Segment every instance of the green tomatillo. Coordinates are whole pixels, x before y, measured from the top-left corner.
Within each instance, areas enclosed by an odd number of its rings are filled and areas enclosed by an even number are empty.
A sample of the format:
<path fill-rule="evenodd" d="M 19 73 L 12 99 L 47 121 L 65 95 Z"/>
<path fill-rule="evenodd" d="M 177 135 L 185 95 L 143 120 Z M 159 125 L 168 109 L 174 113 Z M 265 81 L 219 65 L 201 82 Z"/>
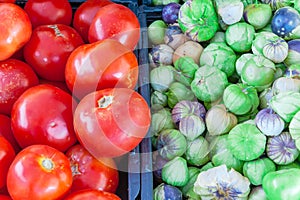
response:
<path fill-rule="evenodd" d="M 271 61 L 263 56 L 258 55 L 248 60 L 242 70 L 241 75 L 242 82 L 255 87 L 258 91 L 261 91 L 266 88 L 270 86 L 274 80 L 275 70 L 276 72 L 275 64 Z"/>
<path fill-rule="evenodd" d="M 275 200 L 300 200 L 300 169 L 296 168 L 290 168 L 292 169 L 287 169 L 271 172 L 265 175 L 263 179 L 262 186 L 268 198 L 268 199 Z"/>
<path fill-rule="evenodd" d="M 212 0 L 187 0 L 180 8 L 178 15 L 178 21 L 179 25 L 183 32 L 187 34 L 192 40 L 199 42 L 210 40 L 214 36 L 218 29 L 218 17 L 213 4 Z"/>

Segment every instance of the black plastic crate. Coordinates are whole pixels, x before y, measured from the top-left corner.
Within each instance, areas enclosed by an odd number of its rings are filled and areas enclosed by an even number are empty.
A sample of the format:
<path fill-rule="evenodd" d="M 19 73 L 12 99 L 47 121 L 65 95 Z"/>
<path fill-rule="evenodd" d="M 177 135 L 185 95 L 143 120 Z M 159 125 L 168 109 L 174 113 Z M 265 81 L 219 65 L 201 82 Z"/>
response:
<path fill-rule="evenodd" d="M 122 200 L 135 200 L 137 199 L 150 200 L 153 198 L 141 198 L 141 177 L 143 178 L 145 176 L 141 176 L 141 162 L 145 160 L 140 158 L 140 148 L 144 150 L 144 144 L 147 139 L 143 142 L 130 152 L 120 157 L 116 158 L 116 162 L 122 162 L 122 170 L 119 171 L 119 184 L 116 193 Z M 121 4 L 129 8 L 138 16 L 138 10 L 139 0 L 110 0 L 115 3 Z M 144 96 L 148 103 L 150 98 L 148 91 L 145 91 L 145 85 L 144 85 L 141 77 L 146 77 L 144 70 L 140 70 L 139 81 L 136 89 L 140 94 Z M 68 0 L 71 4 L 73 11 L 73 16 L 76 9 L 86 0 Z M 16 0 L 16 4 L 20 6 L 20 7 L 24 7 L 27 1 L 28 0 Z M 139 52 L 137 47 L 134 51 L 135 55 L 139 58 Z M 139 47 L 143 40 L 141 36 L 141 38 L 138 45 Z"/>
<path fill-rule="evenodd" d="M 161 19 L 161 14 L 163 6 L 157 6 L 153 7 L 145 5 L 140 5 L 138 11 L 138 16 L 140 21 L 141 27 L 141 39 L 139 44 L 138 51 L 139 51 L 138 56 L 140 68 L 140 92 L 147 101 L 150 107 L 150 100 L 151 90 L 149 77 L 150 75 L 150 71 L 149 58 L 148 54 L 151 47 L 148 41 L 148 31 L 147 27 L 155 20 Z M 142 200 L 153 200 L 153 190 L 155 186 L 153 175 L 152 164 L 152 146 L 151 137 L 149 133 L 146 138 L 142 141 L 140 145 L 141 159 L 141 190 L 140 195 L 141 193 Z"/>

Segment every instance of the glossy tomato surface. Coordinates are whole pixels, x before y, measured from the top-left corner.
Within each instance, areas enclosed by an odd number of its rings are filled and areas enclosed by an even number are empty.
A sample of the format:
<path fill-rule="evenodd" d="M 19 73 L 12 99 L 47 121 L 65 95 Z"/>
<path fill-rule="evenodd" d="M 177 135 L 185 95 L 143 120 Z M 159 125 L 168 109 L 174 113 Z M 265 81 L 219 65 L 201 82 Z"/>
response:
<path fill-rule="evenodd" d="M 25 5 L 24 8 L 29 17 L 33 27 L 34 28 L 38 26 L 43 25 L 60 24 L 71 25 L 72 19 L 72 7 L 68 0 L 28 0 Z"/>
<path fill-rule="evenodd" d="M 71 165 L 73 176 L 73 181 L 71 191 L 78 191 L 84 189 L 93 189 L 115 193 L 117 189 L 119 181 L 119 176 L 117 168 L 115 161 L 111 158 L 101 158 L 97 159 L 90 154 L 82 145 L 78 144 L 78 145 L 73 146 L 66 152 L 66 156 L 69 158 Z"/>
<path fill-rule="evenodd" d="M 0 113 L 10 115 L 12 107 L 15 102 L 24 91 L 33 86 L 38 85 L 39 81 L 37 76 L 33 70 L 27 63 L 14 59 L 8 59 L 0 62 L 0 89 L 1 87 L 0 95 Z"/>
<path fill-rule="evenodd" d="M 13 107 L 11 116 L 13 133 L 19 145 L 23 148 L 33 144 L 45 144 L 53 147 L 63 152 L 77 142 L 73 127 L 73 108 L 75 108 L 77 103 L 72 97 L 72 96 L 59 88 L 48 84 L 41 84 L 31 88 L 24 92 L 16 102 Z"/>
<path fill-rule="evenodd" d="M 19 152 L 21 149 L 16 140 L 13 134 L 11 127 L 11 121 L 10 117 L 6 116 L 7 115 L 0 114 L 0 136 L 3 136 L 13 147 L 15 152 Z"/>
<path fill-rule="evenodd" d="M 13 199 L 31 200 L 36 199 L 43 200 L 58 199 L 67 193 L 71 186 L 72 182 L 72 173 L 69 160 L 64 154 L 56 149 L 46 145 L 34 145 L 27 147 L 17 154 L 10 167 L 7 176 L 7 188 L 10 195 Z"/>
<path fill-rule="evenodd" d="M 110 4 L 100 9 L 95 16 L 90 26 L 88 34 L 88 38 L 90 43 L 103 40 L 109 38 L 117 40 L 132 50 L 136 47 L 140 37 L 140 25 L 137 16 L 127 7 L 123 5 L 119 4 Z"/>
<path fill-rule="evenodd" d="M 76 48 L 84 43 L 81 37 L 77 31 L 71 27 L 63 24 L 55 24 L 51 25 L 42 25 L 35 28 L 32 34 L 31 38 L 28 42 L 24 47 L 24 58 L 26 62 L 30 64 L 39 76 L 45 79 L 55 81 L 64 81 L 65 75 L 65 66 L 68 58 L 72 51 Z"/>
<path fill-rule="evenodd" d="M 90 0 L 82 3 L 76 10 L 74 14 L 73 22 L 73 26 L 78 32 L 81 35 L 85 42 L 88 42 L 88 34 L 89 28 L 92 22 L 94 17 L 99 9 L 109 4 L 112 4 L 113 2 L 109 0 Z"/>
<path fill-rule="evenodd" d="M 94 190 L 82 190 L 80 191 L 79 191 L 72 193 L 65 198 L 64 200 L 81 200 L 85 199 L 92 200 L 122 200 L 118 196 L 112 193 L 102 191 Z"/>
<path fill-rule="evenodd" d="M 84 97 L 79 103 L 74 114 L 74 128 L 79 140 L 84 147 L 96 158 L 107 157 L 115 157 L 123 155 L 137 146 L 145 136 L 150 125 L 150 110 L 147 103 L 140 94 L 131 89 L 125 88 L 108 88 L 91 93 Z"/>
<path fill-rule="evenodd" d="M 3 136 L 0 136 L 0 188 L 2 188 L 6 185 L 7 173 L 10 165 L 15 157 L 15 152 L 12 146 L 9 142 L 10 141 L 6 140 Z"/>
<path fill-rule="evenodd" d="M 80 99 L 89 93 L 100 89 L 118 87 L 133 89 L 136 85 L 138 78 L 138 64 L 136 56 L 131 50 L 115 40 L 109 39 L 91 44 L 82 45 L 75 49 L 68 58 L 65 74 L 65 78 L 68 88 L 72 91 L 73 95 Z"/>
<path fill-rule="evenodd" d="M 17 51 L 22 48 L 29 39 L 32 33 L 32 26 L 29 18 L 25 11 L 20 7 L 15 4 L 9 3 L 1 3 L 0 6 L 0 20 L 1 18 L 0 27 L 0 61 L 7 59 L 13 55 Z"/>

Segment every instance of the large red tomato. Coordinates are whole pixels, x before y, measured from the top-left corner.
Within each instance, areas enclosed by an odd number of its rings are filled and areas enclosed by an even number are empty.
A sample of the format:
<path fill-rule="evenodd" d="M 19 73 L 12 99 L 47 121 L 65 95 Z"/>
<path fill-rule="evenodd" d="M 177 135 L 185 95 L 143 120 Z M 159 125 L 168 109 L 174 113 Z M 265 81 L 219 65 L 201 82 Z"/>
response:
<path fill-rule="evenodd" d="M 0 200 L 12 200 L 10 196 L 6 195 L 0 195 Z"/>
<path fill-rule="evenodd" d="M 73 110 L 77 103 L 72 97 L 72 96 L 59 88 L 48 84 L 41 84 L 30 88 L 22 94 L 13 106 L 11 117 L 12 123 L 12 130 L 15 137 L 20 146 L 23 148 L 33 144 L 46 144 L 64 152 L 66 150 L 77 142 L 73 127 Z"/>
<path fill-rule="evenodd" d="M 100 89 L 116 87 L 121 87 L 133 89 L 136 85 L 138 77 L 138 64 L 136 56 L 131 50 L 115 40 L 109 39 L 91 44 L 87 44 L 80 46 L 73 51 L 69 57 L 66 66 L 65 77 L 67 85 L 74 95 L 80 99 L 89 93 Z"/>
<path fill-rule="evenodd" d="M 69 160 L 64 154 L 56 149 L 46 145 L 34 145 L 27 147 L 17 154 L 10 167 L 7 174 L 7 188 L 11 197 L 16 200 L 41 200 L 58 199 L 66 194 L 70 189 L 72 182 L 72 173 Z"/>
<path fill-rule="evenodd" d="M 0 96 L 0 113 L 10 115 L 12 107 L 15 102 L 20 95 L 29 88 L 38 84 L 39 81 L 37 76 L 31 67 L 27 64 L 21 61 L 14 59 L 8 59 L 0 62 L 0 89 L 1 87 Z"/>
<path fill-rule="evenodd" d="M 11 121 L 10 117 L 9 117 L 5 115 L 0 114 L 0 136 L 2 136 L 6 139 L 8 140 L 8 141 L 13 147 L 15 151 L 15 152 L 19 152 L 21 149 L 13 135 L 11 127 Z"/>
<path fill-rule="evenodd" d="M 67 0 L 28 0 L 25 5 L 24 9 L 28 14 L 29 17 L 32 23 L 33 28 L 42 25 L 56 24 L 60 24 L 71 25 L 72 19 L 72 7 L 69 1 Z"/>
<path fill-rule="evenodd" d="M 76 10 L 74 14 L 73 22 L 73 26 L 79 33 L 85 41 L 86 42 L 88 42 L 88 34 L 89 28 L 92 22 L 94 17 L 99 9 L 109 4 L 114 3 L 109 0 L 90 0 L 82 3 Z"/>
<path fill-rule="evenodd" d="M 64 200 L 122 200 L 118 196 L 112 193 L 102 191 L 87 189 L 88 190 L 83 190 L 72 193 L 65 198 Z"/>
<path fill-rule="evenodd" d="M 55 24 L 51 25 L 42 25 L 35 28 L 32 34 L 31 38 L 28 42 L 24 47 L 24 58 L 26 62 L 30 64 L 39 76 L 45 79 L 55 81 L 64 81 L 65 75 L 65 66 L 68 58 L 72 51 L 77 47 L 84 43 L 81 37 L 77 31 L 71 27 L 63 24 Z"/>
<path fill-rule="evenodd" d="M 0 188 L 4 187 L 6 185 L 7 173 L 10 165 L 15 157 L 15 152 L 11 144 L 2 136 L 0 136 Z"/>
<path fill-rule="evenodd" d="M 93 189 L 115 193 L 117 189 L 119 181 L 119 176 L 117 168 L 115 161 L 111 158 L 105 158 L 105 157 L 97 159 L 90 154 L 83 146 L 78 144 L 78 145 L 73 146 L 66 152 L 66 156 L 69 158 L 71 165 L 73 176 L 73 181 L 71 191 L 78 191 L 84 189 Z"/>
<path fill-rule="evenodd" d="M 74 114 L 74 127 L 78 138 L 82 145 L 94 156 L 98 159 L 102 157 L 115 157 L 123 155 L 137 146 L 145 136 L 150 125 L 150 110 L 147 103 L 140 94 L 131 89 L 125 88 L 108 88 L 91 93 L 84 97 L 79 103 Z"/>
<path fill-rule="evenodd" d="M 90 43 L 103 40 L 109 38 L 115 39 L 117 40 L 132 50 L 136 47 L 140 37 L 140 25 L 137 16 L 127 7 L 123 5 L 119 4 L 111 4 L 102 8 L 98 11 L 91 24 L 89 29 L 88 38 Z"/>
<path fill-rule="evenodd" d="M 0 6 L 0 20 L 1 18 L 0 25 L 0 61 L 7 59 L 13 55 L 17 51 L 24 46 L 25 43 L 29 40 L 32 33 L 32 26 L 29 18 L 25 11 L 22 8 L 15 4 L 9 3 L 1 3 Z"/>

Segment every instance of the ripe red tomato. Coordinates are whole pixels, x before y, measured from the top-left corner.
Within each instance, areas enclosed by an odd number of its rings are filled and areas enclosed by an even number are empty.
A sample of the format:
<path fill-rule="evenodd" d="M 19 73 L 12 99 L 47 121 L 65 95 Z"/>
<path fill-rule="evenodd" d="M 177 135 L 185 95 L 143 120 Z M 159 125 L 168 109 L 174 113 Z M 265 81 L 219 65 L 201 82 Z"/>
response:
<path fill-rule="evenodd" d="M 132 50 L 135 48 L 139 40 L 140 34 L 140 25 L 137 16 L 127 7 L 123 5 L 119 4 L 111 4 L 102 8 L 98 11 L 91 24 L 89 30 L 88 34 L 88 38 L 90 43 L 103 40 L 109 38 L 115 39 L 117 40 Z"/>
<path fill-rule="evenodd" d="M 147 103 L 140 94 L 131 89 L 125 88 L 108 88 L 91 93 L 84 97 L 79 103 L 74 114 L 74 127 L 78 138 L 81 143 L 92 155 L 98 159 L 102 157 L 115 157 L 123 155 L 137 146 L 145 136 L 150 126 L 150 110 Z"/>
<path fill-rule="evenodd" d="M 9 196 L 5 195 L 0 195 L 0 200 L 11 200 L 13 199 Z"/>
<path fill-rule="evenodd" d="M 15 152 L 19 152 L 21 149 L 16 140 L 14 137 L 11 127 L 11 121 L 10 117 L 9 117 L 5 115 L 0 114 L 0 136 L 3 136 L 13 147 Z"/>
<path fill-rule="evenodd" d="M 77 31 L 71 27 L 63 24 L 54 24 L 52 25 L 42 25 L 35 28 L 32 34 L 31 38 L 24 47 L 24 58 L 28 64 L 30 64 L 39 76 L 45 79 L 55 81 L 64 81 L 65 75 L 65 66 L 68 58 L 72 51 L 77 47 L 84 43 L 81 37 Z"/>
<path fill-rule="evenodd" d="M 76 10 L 74 14 L 73 22 L 73 26 L 78 32 L 81 35 L 85 42 L 88 42 L 88 34 L 89 28 L 91 24 L 94 17 L 99 9 L 106 5 L 114 3 L 109 0 L 90 0 L 82 3 Z"/>
<path fill-rule="evenodd" d="M 138 64 L 137 59 L 133 52 L 129 49 L 117 41 L 111 39 L 107 39 L 102 41 L 91 44 L 87 44 L 80 46 L 73 51 L 69 57 L 66 65 L 65 78 L 68 88 L 72 91 L 73 95 L 80 99 L 89 93 L 100 89 L 116 87 L 121 87 L 133 89 L 136 85 L 138 78 Z"/>
<path fill-rule="evenodd" d="M 56 149 L 46 145 L 33 145 L 23 149 L 22 151 L 17 154 L 10 167 L 7 174 L 7 188 L 10 195 L 13 199 L 31 200 L 36 199 L 43 200 L 54 199 L 58 199 L 68 192 L 72 183 L 72 173 L 69 160 L 64 154 Z"/>
<path fill-rule="evenodd" d="M 117 189 L 119 181 L 119 176 L 117 168 L 115 161 L 111 158 L 105 158 L 105 157 L 97 159 L 90 154 L 82 145 L 78 144 L 78 145 L 73 146 L 66 152 L 66 156 L 69 158 L 71 165 L 73 176 L 73 181 L 71 189 L 72 192 L 81 190 L 86 189 L 92 189 L 110 192 L 115 193 Z"/>
<path fill-rule="evenodd" d="M 34 71 L 29 65 L 24 62 L 14 59 L 8 59 L 0 62 L 0 86 L 1 90 L 0 95 L 0 113 L 10 115 L 12 107 L 15 102 L 20 95 L 29 88 L 38 84 L 39 83 L 38 78 Z"/>
<path fill-rule="evenodd" d="M 71 25 L 72 19 L 72 7 L 69 1 L 67 0 L 28 0 L 24 6 L 24 10 L 27 12 L 32 24 L 33 28 L 42 25 L 56 24 L 60 24 Z"/>
<path fill-rule="evenodd" d="M 0 3 L 15 3 L 17 1 L 15 0 L 0 0 Z"/>
<path fill-rule="evenodd" d="M 71 93 L 66 84 L 64 81 L 52 81 L 44 79 L 39 79 L 39 83 L 42 84 L 49 84 L 57 87 L 61 89 L 70 94 L 71 94 Z"/>
<path fill-rule="evenodd" d="M 65 198 L 64 200 L 81 200 L 85 199 L 92 200 L 122 200 L 118 196 L 112 193 L 101 191 L 95 190 L 91 190 L 92 189 L 88 190 L 83 190 L 72 193 Z"/>
<path fill-rule="evenodd" d="M 6 140 L 3 136 L 0 136 L 0 188 L 4 187 L 6 185 L 7 173 L 10 165 L 15 157 L 15 152 L 12 146 L 9 142 L 10 141 Z"/>
<path fill-rule="evenodd" d="M 0 61 L 7 59 L 13 55 L 16 51 L 23 47 L 28 40 L 29 40 L 32 33 L 32 26 L 29 18 L 25 11 L 22 8 L 15 4 L 9 3 L 0 3 L 0 17 L 1 21 L 0 26 Z"/>
<path fill-rule="evenodd" d="M 77 142 L 73 127 L 73 109 L 77 104 L 70 94 L 54 86 L 46 84 L 41 84 L 30 88 L 23 93 L 15 103 L 12 110 L 11 119 L 12 130 L 15 137 L 20 146 L 23 148 L 33 144 L 45 144 L 53 147 L 63 152 L 73 145 Z"/>
<path fill-rule="evenodd" d="M 0 195 L 0 200 L 11 200 L 13 199 L 9 196 L 5 195 Z"/>

